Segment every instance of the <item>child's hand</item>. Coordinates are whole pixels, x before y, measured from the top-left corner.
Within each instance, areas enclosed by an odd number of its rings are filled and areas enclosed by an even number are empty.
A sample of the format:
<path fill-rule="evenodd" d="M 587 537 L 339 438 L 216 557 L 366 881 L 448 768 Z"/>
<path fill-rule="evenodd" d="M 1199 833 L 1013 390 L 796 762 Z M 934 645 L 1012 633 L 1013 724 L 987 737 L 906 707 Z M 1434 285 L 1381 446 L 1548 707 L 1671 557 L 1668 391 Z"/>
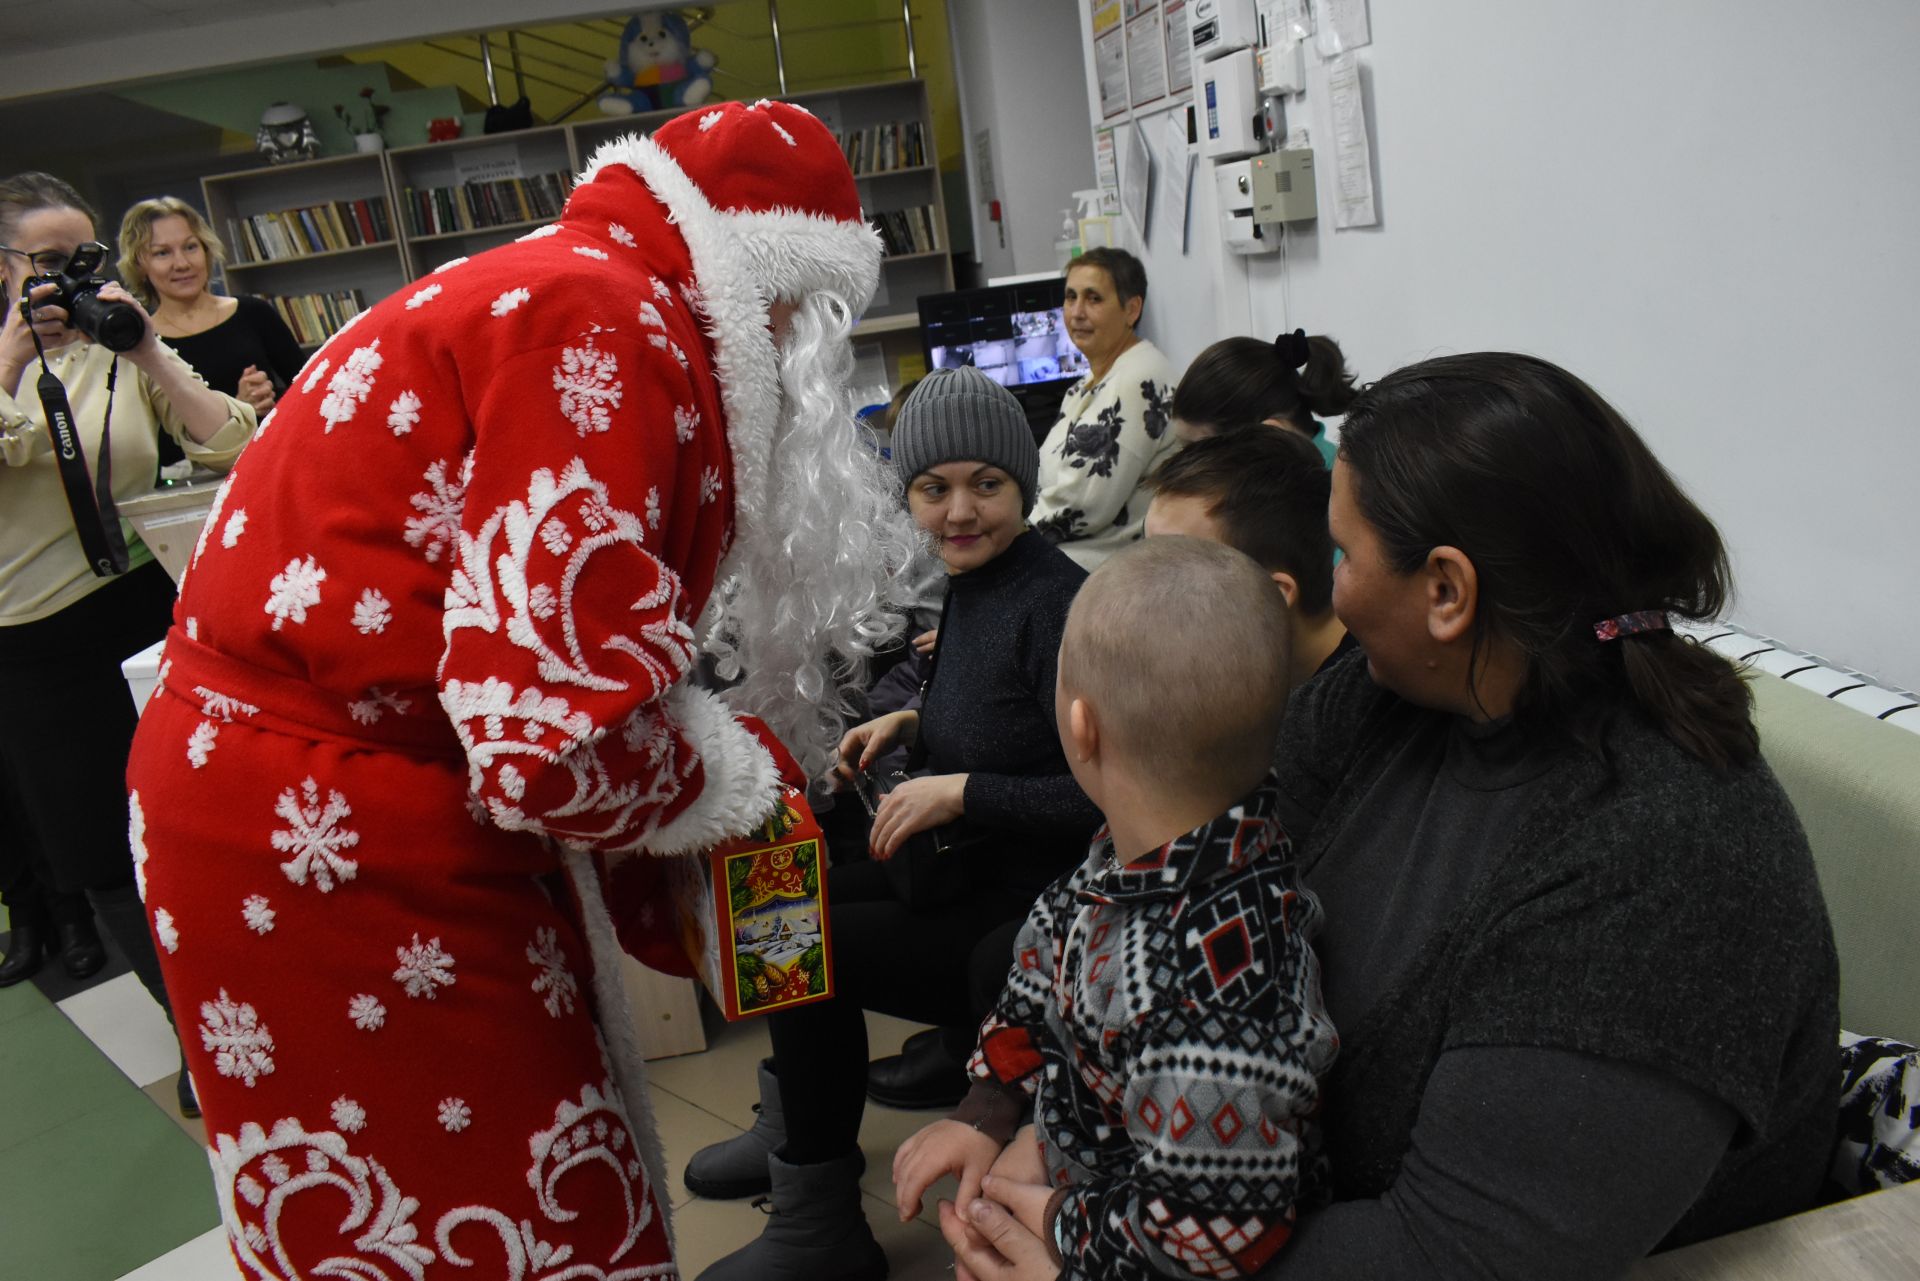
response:
<path fill-rule="evenodd" d="M 1048 1180 L 1042 1152 L 1034 1124 L 1028 1124 L 1020 1129 L 992 1165 L 988 1176 L 1023 1184 L 1047 1184 Z"/>
<path fill-rule="evenodd" d="M 999 1142 L 970 1126 L 951 1119 L 934 1122 L 911 1137 L 897 1151 L 893 1166 L 897 1204 L 903 1223 L 919 1215 L 925 1192 L 946 1174 L 956 1175 L 960 1184 L 960 1204 L 967 1205 L 979 1197 L 981 1182 L 1002 1150 Z"/>

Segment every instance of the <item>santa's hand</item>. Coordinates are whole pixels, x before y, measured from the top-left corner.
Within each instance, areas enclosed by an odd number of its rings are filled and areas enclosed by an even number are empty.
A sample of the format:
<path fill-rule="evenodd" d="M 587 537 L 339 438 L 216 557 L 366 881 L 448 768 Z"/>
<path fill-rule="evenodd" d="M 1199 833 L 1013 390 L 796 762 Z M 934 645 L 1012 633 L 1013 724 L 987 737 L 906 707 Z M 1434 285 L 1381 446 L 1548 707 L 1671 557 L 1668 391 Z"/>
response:
<path fill-rule="evenodd" d="M 876 811 L 870 834 L 870 853 L 876 860 L 885 861 L 891 858 L 905 841 L 917 834 L 954 821 L 963 815 L 967 774 L 948 774 L 909 779 L 887 794 Z"/>
<path fill-rule="evenodd" d="M 942 1205 L 941 1230 L 955 1253 L 957 1265 L 980 1281 L 1055 1281 L 1062 1269 L 1053 1259 L 1045 1237 L 1045 1212 L 1053 1191 L 1044 1185 L 1019 1183 L 991 1177 L 986 1180 L 982 1196 L 965 1203 L 964 1215 L 947 1205 Z"/>

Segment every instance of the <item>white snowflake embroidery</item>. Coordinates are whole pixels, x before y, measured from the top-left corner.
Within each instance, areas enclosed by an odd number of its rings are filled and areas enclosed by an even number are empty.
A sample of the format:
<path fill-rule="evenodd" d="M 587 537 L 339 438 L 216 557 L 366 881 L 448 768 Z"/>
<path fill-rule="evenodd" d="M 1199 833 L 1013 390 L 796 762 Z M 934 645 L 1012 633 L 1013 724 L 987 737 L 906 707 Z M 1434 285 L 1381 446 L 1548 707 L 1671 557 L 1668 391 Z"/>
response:
<path fill-rule="evenodd" d="M 205 767 L 215 746 L 218 729 L 209 719 L 200 723 L 189 736 L 186 752 L 191 766 L 196 769 Z"/>
<path fill-rule="evenodd" d="M 676 343 L 669 343 L 671 354 L 684 370 L 690 370 L 690 361 L 681 347 Z"/>
<path fill-rule="evenodd" d="M 179 938 L 174 919 L 166 908 L 156 908 L 153 913 L 155 937 L 165 951 L 170 954 L 178 953 Z"/>
<path fill-rule="evenodd" d="M 189 639 L 194 640 L 198 640 L 198 622 L 197 617 L 188 617 L 185 623 L 185 630 Z"/>
<path fill-rule="evenodd" d="M 675 306 L 672 291 L 665 282 L 657 277 L 650 277 L 652 290 L 655 298 L 669 307 Z"/>
<path fill-rule="evenodd" d="M 364 1127 L 367 1120 L 367 1112 L 357 1101 L 343 1095 L 333 1102 L 330 1111 L 331 1117 L 337 1129 L 347 1133 L 359 1133 Z"/>
<path fill-rule="evenodd" d="M 214 1055 L 216 1070 L 222 1075 L 239 1080 L 251 1089 L 258 1079 L 275 1071 L 271 1052 L 275 1047 L 270 1031 L 251 1004 L 233 1001 L 223 987 L 216 1001 L 202 1002 L 200 1009 L 203 1026 L 199 1029 L 203 1048 Z"/>
<path fill-rule="evenodd" d="M 601 261 L 607 261 L 609 256 L 606 252 L 597 248 L 588 246 L 574 246 L 571 251 L 578 255 Z"/>
<path fill-rule="evenodd" d="M 645 518 L 649 528 L 657 529 L 661 522 L 661 505 L 658 487 L 651 487 L 647 496 L 645 506 Z"/>
<path fill-rule="evenodd" d="M 669 349 L 670 339 L 664 334 L 653 334 L 648 336 L 650 344 L 657 349 L 664 351 Z"/>
<path fill-rule="evenodd" d="M 137 893 L 144 903 L 147 893 L 145 870 L 148 854 L 144 839 L 145 829 L 144 814 L 138 791 L 133 789 L 128 796 L 129 816 L 129 844 L 133 862 Z"/>
<path fill-rule="evenodd" d="M 703 132 L 709 131 L 724 119 L 724 111 L 714 110 L 703 115 L 699 122 L 699 129 Z"/>
<path fill-rule="evenodd" d="M 431 274 L 440 274 L 459 266 L 468 261 L 467 256 L 459 256 L 435 268 Z"/>
<path fill-rule="evenodd" d="M 229 549 L 236 545 L 243 533 L 248 519 L 246 511 L 242 509 L 234 512 L 226 521 L 222 535 L 222 546 Z"/>
<path fill-rule="evenodd" d="M 719 497 L 722 490 L 722 477 L 718 468 L 709 466 L 703 470 L 701 478 L 701 501 L 703 505 L 712 503 Z"/>
<path fill-rule="evenodd" d="M 413 390 L 406 390 L 394 399 L 389 406 L 387 424 L 396 437 L 406 436 L 418 424 L 422 405 L 420 397 Z"/>
<path fill-rule="evenodd" d="M 243 899 L 242 910 L 243 919 L 248 928 L 257 934 L 263 936 L 272 931 L 274 927 L 276 914 L 265 896 L 256 894 Z"/>
<path fill-rule="evenodd" d="M 349 1001 L 349 1016 L 357 1028 L 364 1031 L 377 1030 L 383 1026 L 386 1018 L 386 1007 L 372 994 L 358 994 Z"/>
<path fill-rule="evenodd" d="M 330 359 L 316 359 L 302 384 L 302 391 L 307 392 L 312 392 L 324 377 L 331 363 Z"/>
<path fill-rule="evenodd" d="M 434 300 L 443 290 L 444 286 L 438 283 L 431 283 L 413 293 L 406 301 L 405 307 L 410 310 L 416 310 Z"/>
<path fill-rule="evenodd" d="M 559 948 L 556 929 L 542 926 L 536 930 L 535 938 L 526 948 L 527 960 L 541 971 L 531 983 L 532 991 L 542 996 L 543 1003 L 550 1016 L 557 1018 L 574 1012 L 579 983 L 565 968 L 565 955 Z"/>
<path fill-rule="evenodd" d="M 450 1133 L 459 1133 L 470 1126 L 472 1119 L 472 1109 L 460 1098 L 450 1097 L 440 1101 L 437 1110 L 438 1122 Z"/>
<path fill-rule="evenodd" d="M 411 699 L 384 691 L 376 687 L 370 687 L 366 699 L 353 700 L 348 703 L 349 714 L 358 724 L 369 725 L 377 723 L 388 709 L 399 715 L 404 715 L 411 709 Z"/>
<path fill-rule="evenodd" d="M 490 308 L 491 314 L 497 318 L 505 316 L 530 299 L 530 290 L 523 287 L 505 291 L 494 300 Z"/>
<path fill-rule="evenodd" d="M 562 353 L 562 363 L 553 369 L 553 388 L 561 391 L 560 410 L 583 437 L 595 432 L 606 432 L 611 426 L 610 408 L 618 408 L 624 395 L 622 382 L 617 377 L 618 363 L 614 355 L 599 350 L 589 335 L 582 348 L 564 347 Z"/>
<path fill-rule="evenodd" d="M 610 238 L 624 247 L 631 248 L 636 246 L 636 238 L 622 225 L 616 222 L 608 225 L 608 233 Z"/>
<path fill-rule="evenodd" d="M 329 380 L 327 393 L 320 406 L 320 415 L 326 422 L 326 432 L 330 434 L 334 427 L 353 418 L 360 404 L 366 401 L 372 390 L 375 375 L 385 361 L 379 352 L 380 339 L 375 339 L 371 344 L 356 349 Z"/>
<path fill-rule="evenodd" d="M 204 686 L 196 686 L 193 691 L 194 695 L 202 700 L 202 715 L 211 718 L 216 717 L 225 723 L 231 723 L 236 714 L 247 717 L 257 714 L 258 707 Z"/>
<path fill-rule="evenodd" d="M 778 135 L 791 147 L 799 146 L 793 136 L 784 128 L 776 122 L 769 122 L 771 126 Z"/>
<path fill-rule="evenodd" d="M 530 592 L 528 603 L 529 612 L 535 617 L 544 621 L 553 617 L 558 608 L 558 597 L 549 585 L 543 583 L 535 586 Z"/>
<path fill-rule="evenodd" d="M 289 560 L 285 569 L 270 581 L 270 597 L 263 609 L 274 618 L 272 630 L 279 631 L 287 620 L 304 625 L 310 607 L 318 604 L 321 598 L 320 585 L 327 579 L 327 572 L 317 565 L 314 556 Z"/>
<path fill-rule="evenodd" d="M 564 556 L 573 542 L 572 536 L 565 527 L 562 521 L 555 519 L 544 523 L 541 528 L 540 535 L 542 543 L 553 556 Z"/>
<path fill-rule="evenodd" d="M 544 226 L 536 228 L 517 238 L 520 241 L 531 241 L 560 233 L 561 229 L 558 224 L 549 224 Z"/>
<path fill-rule="evenodd" d="M 692 441 L 701 421 L 701 414 L 686 406 L 676 406 L 674 413 L 676 438 L 679 443 L 686 444 Z"/>
<path fill-rule="evenodd" d="M 391 976 L 403 985 L 409 998 L 435 999 L 439 987 L 454 985 L 453 969 L 455 958 L 443 950 L 437 935 L 423 945 L 416 931 L 411 945 L 397 948 L 396 954 L 399 964 Z"/>
<path fill-rule="evenodd" d="M 427 561 L 436 565 L 448 547 L 458 543 L 466 488 L 458 476 L 449 481 L 447 460 L 437 460 L 428 466 L 424 475 L 429 490 L 411 495 L 410 504 L 422 515 L 407 518 L 404 538 L 409 545 L 424 549 Z"/>
<path fill-rule="evenodd" d="M 345 857 L 342 851 L 355 847 L 360 840 L 359 834 L 338 825 L 353 813 L 341 792 L 330 788 L 323 806 L 317 781 L 310 776 L 302 782 L 299 796 L 291 786 L 282 792 L 273 811 L 290 825 L 289 829 L 273 831 L 270 838 L 273 848 L 295 856 L 279 866 L 293 884 L 304 887 L 310 875 L 321 892 L 328 893 L 334 888 L 336 877 L 341 884 L 356 877 L 359 862 Z"/>
<path fill-rule="evenodd" d="M 497 778 L 501 791 L 510 799 L 517 802 L 524 798 L 526 783 L 524 777 L 514 765 L 508 763 L 502 765 L 498 771 Z"/>
<path fill-rule="evenodd" d="M 369 588 L 364 590 L 354 609 L 352 620 L 352 625 L 365 636 L 383 632 L 392 619 L 390 603 L 378 589 Z"/>
<path fill-rule="evenodd" d="M 642 302 L 638 312 L 638 318 L 642 323 L 656 328 L 665 329 L 666 325 L 664 318 L 658 307 L 653 302 Z"/>

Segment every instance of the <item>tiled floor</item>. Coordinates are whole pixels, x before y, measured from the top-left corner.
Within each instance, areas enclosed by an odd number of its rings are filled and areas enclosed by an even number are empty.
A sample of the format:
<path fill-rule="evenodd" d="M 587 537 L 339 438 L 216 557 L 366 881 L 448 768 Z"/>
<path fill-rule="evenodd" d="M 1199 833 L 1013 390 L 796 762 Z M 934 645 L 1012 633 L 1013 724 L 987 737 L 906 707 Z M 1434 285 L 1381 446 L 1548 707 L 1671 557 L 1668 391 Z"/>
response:
<path fill-rule="evenodd" d="M 239 1276 L 224 1245 L 198 1122 L 181 1119 L 172 1103 L 178 1062 L 163 1015 L 120 962 L 85 985 L 72 983 L 53 963 L 31 982 L 0 991 L 0 1275 L 44 1281 L 212 1281 Z M 650 1064 L 652 1101 L 673 1172 L 670 1192 L 682 1273 L 688 1278 L 759 1233 L 766 1219 L 750 1202 L 707 1202 L 691 1197 L 678 1177 L 692 1151 L 749 1127 L 757 1094 L 755 1063 L 768 1052 L 764 1023 L 710 1024 L 707 1052 Z M 951 1257 L 934 1226 L 932 1205 L 914 1222 L 899 1222 L 889 1172 L 897 1145 L 937 1114 L 900 1112 L 871 1105 L 861 1135 L 869 1169 L 864 1181 L 868 1217 L 888 1255 L 894 1281 L 935 1281 L 949 1277 Z M 874 1054 L 891 1053 L 915 1025 L 870 1014 L 869 1033 Z"/>

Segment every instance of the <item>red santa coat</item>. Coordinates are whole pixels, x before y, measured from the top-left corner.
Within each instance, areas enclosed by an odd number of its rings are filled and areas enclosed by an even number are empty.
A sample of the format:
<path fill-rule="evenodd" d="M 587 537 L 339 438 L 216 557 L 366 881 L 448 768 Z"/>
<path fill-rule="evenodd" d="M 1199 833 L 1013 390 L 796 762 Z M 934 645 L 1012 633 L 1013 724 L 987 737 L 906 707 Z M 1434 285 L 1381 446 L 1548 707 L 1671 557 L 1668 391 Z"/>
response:
<path fill-rule="evenodd" d="M 687 682 L 698 620 L 730 538 L 735 471 L 759 484 L 778 398 L 765 322 L 750 283 L 680 198 L 685 178 L 642 143 L 633 164 L 602 165 L 554 226 L 431 274 L 375 307 L 318 352 L 234 469 L 183 586 L 157 692 L 143 717 L 129 768 L 134 851 L 208 1131 L 218 1195 L 242 1271 L 264 1277 L 311 1276 L 330 1260 L 343 1276 L 418 1279 L 472 1263 L 478 1276 L 627 1278 L 671 1274 L 657 1154 L 624 1018 L 595 1031 L 593 992 L 621 1010 L 591 852 L 696 850 L 749 828 L 770 811 L 781 765 L 753 728 Z"/>

